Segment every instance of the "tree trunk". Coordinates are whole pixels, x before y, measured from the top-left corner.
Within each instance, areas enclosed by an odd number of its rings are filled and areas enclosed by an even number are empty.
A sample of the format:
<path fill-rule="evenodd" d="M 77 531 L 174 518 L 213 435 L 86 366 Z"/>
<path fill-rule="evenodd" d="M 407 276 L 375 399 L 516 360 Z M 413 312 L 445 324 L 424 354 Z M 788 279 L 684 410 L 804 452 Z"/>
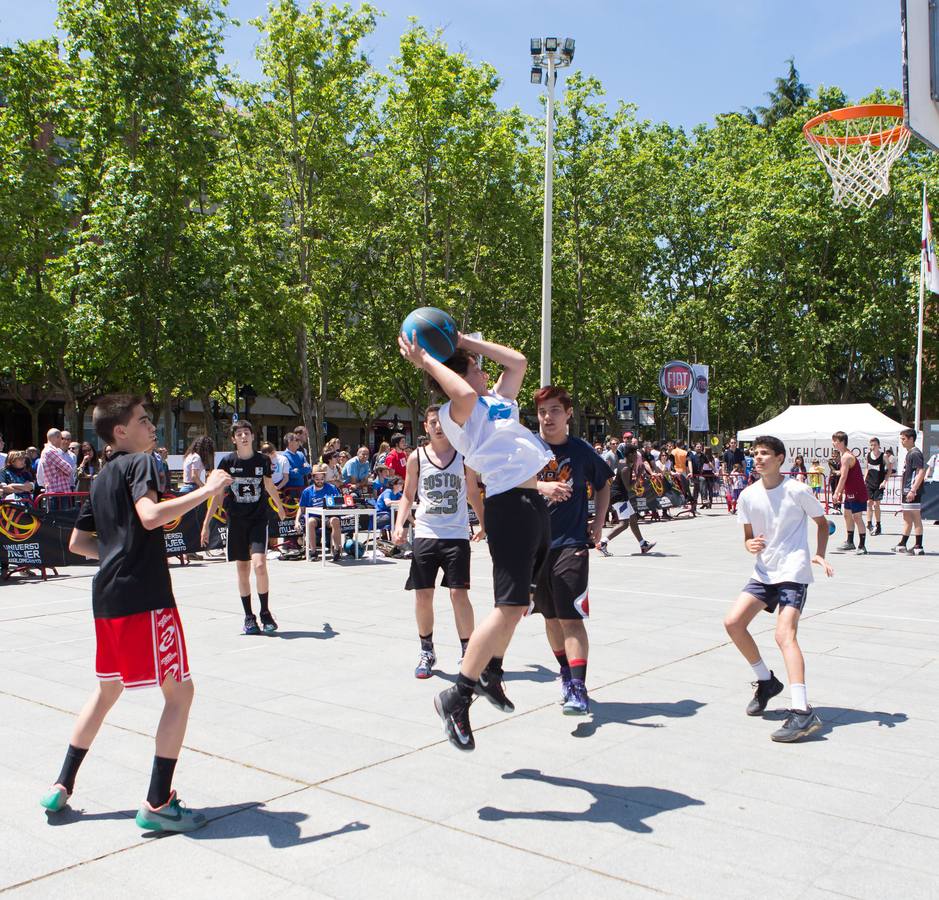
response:
<path fill-rule="evenodd" d="M 172 393 L 170 389 L 164 389 L 161 395 L 161 399 L 164 428 L 164 438 L 163 443 L 170 453 L 175 452 L 175 444 L 173 430 Z"/>
<path fill-rule="evenodd" d="M 317 457 L 319 452 L 322 428 L 322 410 L 318 409 L 314 419 L 312 394 L 310 380 L 308 353 L 308 333 L 306 325 L 301 324 L 298 328 L 296 339 L 301 381 L 301 417 L 304 425 L 307 429 L 309 437 L 311 456 Z M 325 389 L 322 382 L 323 375 L 321 371 L 321 390 Z M 325 399 L 322 407 L 325 409 Z"/>

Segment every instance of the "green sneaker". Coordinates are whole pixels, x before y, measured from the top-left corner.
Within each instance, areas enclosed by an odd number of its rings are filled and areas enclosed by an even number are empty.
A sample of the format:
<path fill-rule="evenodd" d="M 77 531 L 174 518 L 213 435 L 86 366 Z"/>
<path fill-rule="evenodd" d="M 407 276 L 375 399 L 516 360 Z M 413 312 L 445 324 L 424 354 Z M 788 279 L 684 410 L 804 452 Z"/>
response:
<path fill-rule="evenodd" d="M 167 832 L 187 832 L 196 830 L 207 823 L 206 815 L 183 807 L 174 790 L 166 804 L 157 808 L 153 808 L 145 801 L 138 811 L 135 820 L 138 827 L 149 830 Z"/>
<path fill-rule="evenodd" d="M 44 794 L 40 800 L 40 805 L 50 812 L 57 812 L 63 809 L 66 805 L 71 795 L 67 791 L 65 787 L 59 784 L 55 784 Z"/>

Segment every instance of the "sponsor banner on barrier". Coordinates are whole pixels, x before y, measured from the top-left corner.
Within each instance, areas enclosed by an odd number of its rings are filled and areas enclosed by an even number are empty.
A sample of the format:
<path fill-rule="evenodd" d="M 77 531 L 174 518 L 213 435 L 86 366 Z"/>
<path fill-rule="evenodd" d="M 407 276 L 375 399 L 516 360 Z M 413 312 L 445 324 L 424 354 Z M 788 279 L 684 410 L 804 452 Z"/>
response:
<path fill-rule="evenodd" d="M 675 484 L 669 476 L 645 476 L 636 480 L 632 486 L 629 498 L 633 506 L 638 513 L 657 510 L 680 509 L 685 505 L 686 499 L 679 485 Z"/>

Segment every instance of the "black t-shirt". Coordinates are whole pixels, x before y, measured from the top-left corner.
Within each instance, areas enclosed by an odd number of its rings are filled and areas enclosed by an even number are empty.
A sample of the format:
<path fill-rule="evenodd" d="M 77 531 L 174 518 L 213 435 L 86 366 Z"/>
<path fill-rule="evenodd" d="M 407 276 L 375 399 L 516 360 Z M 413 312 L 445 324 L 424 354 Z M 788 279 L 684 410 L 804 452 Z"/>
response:
<path fill-rule="evenodd" d="M 548 504 L 551 519 L 552 549 L 568 546 L 584 547 L 588 544 L 587 535 L 588 506 L 587 487 L 588 481 L 596 491 L 603 487 L 613 476 L 612 470 L 587 442 L 579 438 L 570 437 L 563 445 L 549 445 L 555 457 L 537 477 L 542 481 L 564 481 L 572 485 L 572 494 L 568 500 Z"/>
<path fill-rule="evenodd" d="M 227 515 L 240 519 L 267 516 L 266 508 L 267 492 L 264 485 L 264 477 L 271 477 L 272 471 L 270 458 L 256 451 L 248 459 L 240 459 L 235 452 L 227 454 L 219 463 L 217 467 L 231 474 L 233 481 L 225 495 L 223 502 Z"/>
<path fill-rule="evenodd" d="M 865 479 L 867 487 L 871 490 L 875 490 L 879 489 L 885 478 L 887 465 L 886 462 L 886 454 L 882 451 L 880 455 L 876 460 L 870 452 L 866 457 L 868 468 Z"/>
<path fill-rule="evenodd" d="M 745 461 L 745 452 L 739 447 L 733 450 L 729 449 L 725 450 L 722 457 L 725 469 L 727 473 L 733 472 L 734 466 L 738 464 L 743 465 Z"/>
<path fill-rule="evenodd" d="M 158 492 L 158 478 L 153 457 L 147 453 L 129 454 L 118 450 L 92 483 L 89 499 L 84 502 L 75 525 L 77 530 L 97 533 L 100 565 L 91 587 L 94 618 L 117 618 L 157 609 L 175 607 L 162 527 L 148 530 L 142 525 L 134 504 L 150 491 Z"/>
<path fill-rule="evenodd" d="M 902 488 L 903 496 L 901 502 L 906 502 L 906 497 L 910 490 L 919 470 L 924 468 L 924 458 L 920 449 L 914 446 L 907 453 L 905 459 L 902 480 Z M 920 502 L 923 491 L 923 486 L 921 485 L 913 502 Z"/>

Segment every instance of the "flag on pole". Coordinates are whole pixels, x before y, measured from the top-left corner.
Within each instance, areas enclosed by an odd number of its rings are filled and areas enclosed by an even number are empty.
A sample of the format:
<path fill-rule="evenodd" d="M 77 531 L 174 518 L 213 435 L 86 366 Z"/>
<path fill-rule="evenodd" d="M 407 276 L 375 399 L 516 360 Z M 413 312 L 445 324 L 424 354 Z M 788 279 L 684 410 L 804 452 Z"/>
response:
<path fill-rule="evenodd" d="M 924 190 L 922 230 L 922 239 L 923 269 L 926 288 L 932 292 L 939 294 L 939 265 L 937 261 L 932 229 L 931 217 Z"/>

